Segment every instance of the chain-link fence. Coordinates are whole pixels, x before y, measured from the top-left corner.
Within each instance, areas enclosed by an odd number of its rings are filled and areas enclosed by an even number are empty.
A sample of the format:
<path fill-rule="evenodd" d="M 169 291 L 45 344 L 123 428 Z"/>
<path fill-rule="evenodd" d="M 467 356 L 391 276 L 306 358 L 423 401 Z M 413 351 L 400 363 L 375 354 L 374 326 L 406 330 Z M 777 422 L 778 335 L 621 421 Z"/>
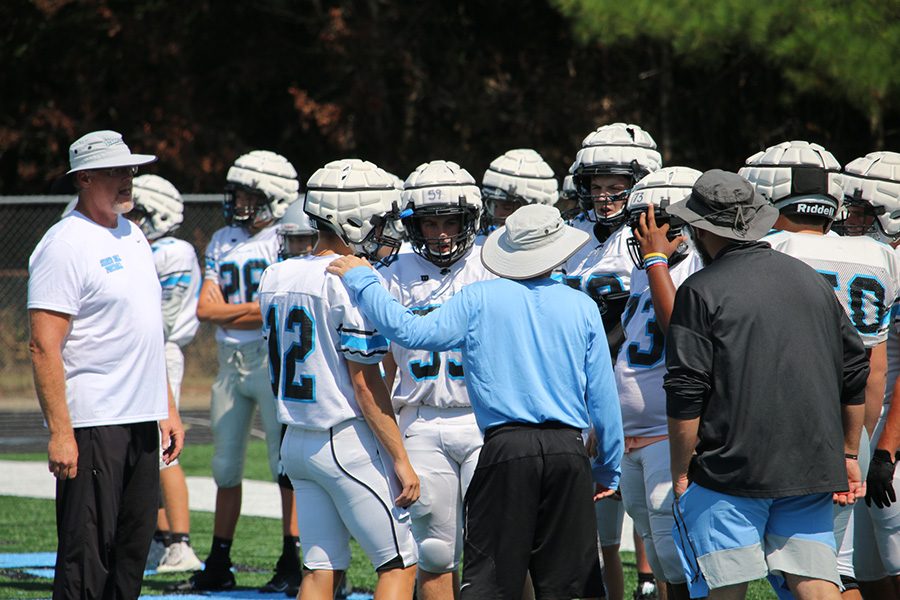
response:
<path fill-rule="evenodd" d="M 28 259 L 43 235 L 60 217 L 71 196 L 0 196 L 0 397 L 4 408 L 38 408 L 32 380 L 28 343 L 27 293 Z M 186 407 L 208 405 L 209 389 L 217 367 L 213 326 L 202 324 L 193 342 L 185 348 L 186 369 L 182 392 L 182 404 Z M 194 247 L 202 266 L 203 253 L 213 232 L 224 224 L 221 214 L 222 195 L 218 194 L 184 195 L 185 204 L 184 221 L 175 235 L 190 242 Z"/>

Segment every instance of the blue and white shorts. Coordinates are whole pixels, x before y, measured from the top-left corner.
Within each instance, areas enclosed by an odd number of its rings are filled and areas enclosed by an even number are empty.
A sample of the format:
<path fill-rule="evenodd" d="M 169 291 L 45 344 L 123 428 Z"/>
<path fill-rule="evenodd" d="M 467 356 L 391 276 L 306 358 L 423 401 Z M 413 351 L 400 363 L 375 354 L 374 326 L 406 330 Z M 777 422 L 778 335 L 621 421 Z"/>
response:
<path fill-rule="evenodd" d="M 839 583 L 833 527 L 832 494 L 824 493 L 776 498 L 752 498 L 729 495 L 692 484 L 674 504 L 675 520 L 673 534 L 687 579 L 691 598 L 708 596 L 709 590 L 738 584 L 767 577 L 781 600 L 793 598 L 782 577 L 785 573 Z"/>

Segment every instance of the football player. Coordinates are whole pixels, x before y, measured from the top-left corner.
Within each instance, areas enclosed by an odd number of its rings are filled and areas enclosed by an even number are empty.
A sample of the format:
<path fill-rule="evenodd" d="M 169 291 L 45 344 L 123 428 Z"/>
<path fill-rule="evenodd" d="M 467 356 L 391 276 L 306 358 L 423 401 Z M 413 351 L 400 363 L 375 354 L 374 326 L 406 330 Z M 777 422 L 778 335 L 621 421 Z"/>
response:
<path fill-rule="evenodd" d="M 377 256 L 384 219 L 401 196 L 385 172 L 369 162 L 351 159 L 331 162 L 315 172 L 309 180 L 304 207 L 320 233 L 313 257 L 293 258 L 267 268 L 260 283 L 260 303 L 267 340 L 272 389 L 276 391 L 278 419 L 287 426 L 282 445 L 282 459 L 297 496 L 305 573 L 299 594 L 305 599 L 331 599 L 351 561 L 350 536 L 359 542 L 378 574 L 375 598 L 412 598 L 417 550 L 409 528 L 406 508 L 419 498 L 419 481 L 403 446 L 390 399 L 378 365 L 388 350 L 388 341 L 361 316 L 338 277 L 326 273 L 325 268 L 337 255 L 358 253 L 372 260 Z"/>
<path fill-rule="evenodd" d="M 581 211 L 573 226 L 592 232 L 597 242 L 588 244 L 567 262 L 562 272 L 554 275 L 570 286 L 588 293 L 597 303 L 601 311 L 611 354 L 614 359 L 624 338 L 621 319 L 630 288 L 630 277 L 634 265 L 628 257 L 627 242 L 632 234 L 625 222 L 625 205 L 631 189 L 645 175 L 660 168 L 662 160 L 652 136 L 637 125 L 615 123 L 600 127 L 586 136 L 570 170 Z M 624 585 L 619 550 L 625 509 L 617 496 L 596 502 L 597 522 L 604 562 L 605 580 L 611 599 L 622 598 Z"/>
<path fill-rule="evenodd" d="M 886 346 L 891 310 L 900 293 L 900 262 L 890 247 L 866 237 L 841 237 L 830 233 L 831 225 L 841 210 L 844 193 L 840 165 L 833 155 L 821 146 L 804 141 L 789 141 L 772 146 L 749 157 L 739 173 L 754 185 L 758 191 L 778 208 L 780 215 L 775 225 L 776 231 L 764 238 L 773 248 L 806 262 L 828 280 L 869 352 L 870 374 L 866 388 L 867 421 L 871 432 L 884 396 L 886 369 Z M 835 505 L 835 531 L 836 547 L 847 546 L 844 557 L 851 553 L 852 533 L 845 538 L 853 507 Z M 845 558 L 838 563 L 843 590 L 848 598 L 859 597 L 852 562 Z M 857 459 L 847 458 L 847 469 L 855 477 L 864 477 Z M 860 452 L 868 454 L 868 438 L 863 436 Z"/>
<path fill-rule="evenodd" d="M 250 428 L 257 407 L 265 430 L 269 464 L 273 478 L 279 482 L 283 517 L 283 548 L 272 578 L 260 591 L 281 592 L 298 587 L 300 582 L 299 545 L 293 496 L 289 480 L 280 473 L 279 456 L 281 430 L 269 381 L 266 348 L 261 329 L 262 321 L 258 301 L 258 284 L 263 271 L 278 258 L 277 221 L 298 197 L 299 183 L 296 170 L 285 157 L 270 151 L 256 150 L 239 157 L 228 171 L 224 207 L 225 226 L 214 233 L 206 249 L 205 273 L 197 310 L 198 319 L 217 325 L 219 371 L 212 388 L 210 414 L 214 448 L 212 468 L 217 490 L 212 548 L 203 571 L 199 571 L 182 587 L 182 591 L 231 589 L 236 584 L 231 569 L 230 550 L 240 512 L 243 470 Z"/>
<path fill-rule="evenodd" d="M 196 315 L 197 298 L 201 282 L 200 270 L 195 251 L 189 243 L 171 236 L 183 221 L 184 206 L 180 193 L 170 182 L 156 175 L 142 175 L 134 178 L 132 195 L 135 208 L 125 216 L 137 224 L 150 242 L 157 271 L 162 289 L 162 306 L 167 372 L 168 379 L 176 405 L 179 406 L 181 385 L 184 371 L 184 358 L 181 348 L 193 339 L 199 325 Z M 191 571 L 201 568 L 201 564 L 190 544 L 190 520 L 188 504 L 188 491 L 184 473 L 177 459 L 167 465 L 161 458 L 159 465 L 163 507 L 158 512 L 157 529 L 148 559 L 148 568 L 155 568 L 159 573 Z"/>
<path fill-rule="evenodd" d="M 281 261 L 300 256 L 307 256 L 311 254 L 317 242 L 318 236 L 318 231 L 313 225 L 308 215 L 304 212 L 303 199 L 301 198 L 288 206 L 278 225 L 276 233 L 278 240 L 278 256 Z"/>
<path fill-rule="evenodd" d="M 650 174 L 639 181 L 632 190 L 625 209 L 632 236 L 626 241 L 634 268 L 631 275 L 631 291 L 622 320 L 625 336 L 614 370 L 622 411 L 626 451 L 622 463 L 622 501 L 644 542 L 647 558 L 658 583 L 668 583 L 668 599 L 689 598 L 685 576 L 673 537 L 673 499 L 666 411 L 666 397 L 662 382 L 665 374 L 665 337 L 674 304 L 675 291 L 684 280 L 703 266 L 700 258 L 682 234 L 683 221 L 668 215 L 666 207 L 687 197 L 701 172 L 685 167 L 667 167 Z"/>
<path fill-rule="evenodd" d="M 578 199 L 577 192 L 574 183 L 572 174 L 567 174 L 564 178 L 563 183 L 556 206 L 560 213 L 562 218 L 570 225 L 576 222 L 578 216 L 582 214 Z"/>
<path fill-rule="evenodd" d="M 422 482 L 422 497 L 410 509 L 412 529 L 418 548 L 418 596 L 421 600 L 452 599 L 458 595 L 458 570 L 462 549 L 462 502 L 476 466 L 483 441 L 470 404 L 459 351 L 439 352 L 411 350 L 392 343 L 390 359 L 385 361 L 390 378 L 396 373 L 393 395 L 394 408 L 398 410 L 403 441 L 412 463 Z M 380 270 L 392 295 L 404 306 L 418 314 L 425 314 L 444 303 L 467 284 L 496 277 L 485 269 L 480 260 L 480 245 L 474 241 L 482 210 L 481 194 L 471 175 L 455 163 L 437 160 L 419 166 L 406 180 L 401 203 L 407 216 L 402 220 L 414 252 L 402 254 L 387 267 Z M 490 180 L 502 189 L 515 189 L 520 179 L 500 172 Z M 538 179 L 539 185 L 546 185 L 546 179 Z"/>
<path fill-rule="evenodd" d="M 900 411 L 893 400 L 897 376 L 900 371 L 900 332 L 896 318 L 892 322 L 886 344 L 887 372 L 884 403 L 872 430 L 872 418 L 867 418 L 867 428 L 874 450 L 868 470 L 866 503 L 857 502 L 854 508 L 853 538 L 855 574 L 865 598 L 900 597 L 900 510 L 895 491 L 900 490 L 900 472 L 895 469 L 897 447 L 900 440 Z M 900 244 L 900 154 L 892 152 L 874 152 L 849 162 L 844 168 L 843 185 L 845 211 L 844 220 L 834 226 L 849 236 L 866 235 L 895 248 Z M 871 458 L 860 452 L 860 460 Z"/>
<path fill-rule="evenodd" d="M 519 207 L 529 204 L 538 204 L 555 205 L 558 199 L 558 183 L 552 170 L 539 153 L 531 149 L 515 149 L 507 152 L 492 161 L 483 176 L 481 193 L 485 207 L 485 223 L 484 232 L 488 233 L 505 223 L 505 219 Z"/>

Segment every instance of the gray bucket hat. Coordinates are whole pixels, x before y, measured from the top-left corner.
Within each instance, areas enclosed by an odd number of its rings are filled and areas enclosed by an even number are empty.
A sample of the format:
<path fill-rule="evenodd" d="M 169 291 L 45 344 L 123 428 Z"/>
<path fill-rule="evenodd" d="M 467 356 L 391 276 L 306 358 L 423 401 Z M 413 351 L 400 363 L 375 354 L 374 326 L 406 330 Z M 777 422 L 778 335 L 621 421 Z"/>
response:
<path fill-rule="evenodd" d="M 693 185 L 692 192 L 685 200 L 666 207 L 668 214 L 678 217 L 693 227 L 705 230 L 725 238 L 741 241 L 756 241 L 766 235 L 772 228 L 779 215 L 779 211 L 767 200 L 756 191 L 752 184 L 738 174 L 717 169 L 713 169 L 702 174 Z"/>
<path fill-rule="evenodd" d="M 506 219 L 505 225 L 492 232 L 482 247 L 481 258 L 483 265 L 491 272 L 501 277 L 517 280 L 529 279 L 546 273 L 564 262 L 586 243 L 590 237 L 588 233 L 566 225 L 555 207 L 539 204 L 530 204 L 520 208 Z"/>

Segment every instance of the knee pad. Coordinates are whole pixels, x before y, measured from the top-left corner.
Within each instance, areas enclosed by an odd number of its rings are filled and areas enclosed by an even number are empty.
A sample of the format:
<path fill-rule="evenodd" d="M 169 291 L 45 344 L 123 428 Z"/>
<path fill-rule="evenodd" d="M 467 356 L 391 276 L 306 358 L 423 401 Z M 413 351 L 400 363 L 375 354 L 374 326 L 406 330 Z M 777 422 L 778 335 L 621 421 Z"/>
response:
<path fill-rule="evenodd" d="M 430 573 L 440 574 L 452 571 L 457 567 L 454 544 L 446 541 L 434 538 L 430 538 L 424 540 L 418 544 L 418 567 Z"/>
<path fill-rule="evenodd" d="M 242 483 L 242 478 L 243 464 L 236 462 L 224 457 L 218 457 L 214 455 L 212 459 L 212 469 L 213 477 L 217 487 L 226 488 L 236 487 Z"/>

